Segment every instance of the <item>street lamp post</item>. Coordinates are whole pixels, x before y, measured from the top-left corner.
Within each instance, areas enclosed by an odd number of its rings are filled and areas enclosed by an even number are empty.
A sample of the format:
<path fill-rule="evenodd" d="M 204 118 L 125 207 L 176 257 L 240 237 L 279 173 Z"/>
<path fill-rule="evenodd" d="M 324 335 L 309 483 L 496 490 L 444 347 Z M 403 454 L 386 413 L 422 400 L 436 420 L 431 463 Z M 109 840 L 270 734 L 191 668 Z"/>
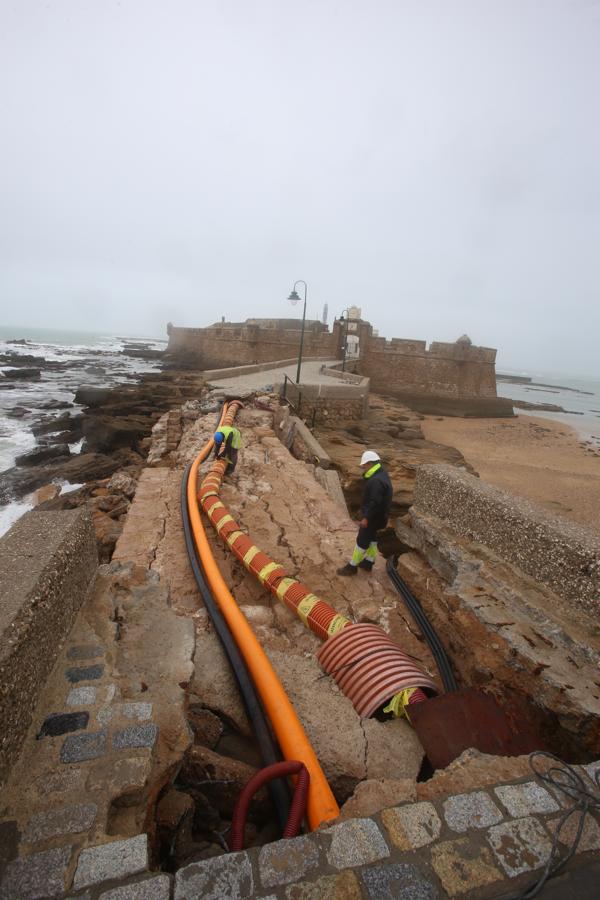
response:
<path fill-rule="evenodd" d="M 342 372 L 345 372 L 345 367 L 347 348 L 348 333 L 349 313 L 349 309 L 347 308 L 342 311 L 340 318 L 340 322 L 345 323 L 345 328 L 344 339 L 342 349 L 343 354 L 342 361 Z M 346 317 L 343 315 L 346 314 Z"/>
<path fill-rule="evenodd" d="M 293 289 L 288 298 L 291 302 L 295 304 L 301 300 L 301 299 L 296 290 L 297 285 L 302 284 L 304 285 L 304 301 L 302 321 L 299 352 L 296 380 L 296 384 L 300 383 L 301 368 L 304 336 L 307 298 L 307 285 L 305 281 L 301 280 L 297 280 L 294 284 Z"/>

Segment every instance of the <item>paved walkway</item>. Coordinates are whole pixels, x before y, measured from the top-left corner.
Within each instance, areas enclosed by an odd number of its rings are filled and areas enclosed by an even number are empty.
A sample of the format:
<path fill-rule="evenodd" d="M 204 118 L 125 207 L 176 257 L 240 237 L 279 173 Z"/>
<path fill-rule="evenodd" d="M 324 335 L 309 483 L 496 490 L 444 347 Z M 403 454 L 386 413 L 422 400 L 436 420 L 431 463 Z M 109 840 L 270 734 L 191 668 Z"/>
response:
<path fill-rule="evenodd" d="M 297 362 L 289 365 L 265 371 L 246 374 L 239 376 L 224 378 L 217 380 L 210 379 L 210 384 L 216 387 L 232 390 L 256 390 L 265 389 L 270 386 L 283 383 L 285 374 L 295 382 L 297 369 Z M 338 383 L 332 377 L 321 373 L 321 369 L 323 365 L 329 366 L 337 364 L 338 360 L 303 361 L 301 369 L 301 384 L 326 384 L 330 385 Z"/>

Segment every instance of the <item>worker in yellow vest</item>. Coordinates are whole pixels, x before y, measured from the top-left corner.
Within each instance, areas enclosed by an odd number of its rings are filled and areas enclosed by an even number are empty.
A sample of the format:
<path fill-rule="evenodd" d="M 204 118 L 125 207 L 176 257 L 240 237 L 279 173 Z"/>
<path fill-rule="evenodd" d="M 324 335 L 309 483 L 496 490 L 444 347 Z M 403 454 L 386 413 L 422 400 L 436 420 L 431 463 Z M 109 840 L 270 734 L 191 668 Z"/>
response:
<path fill-rule="evenodd" d="M 220 426 L 214 436 L 215 456 L 219 459 L 225 459 L 227 463 L 226 475 L 232 474 L 235 469 L 237 462 L 239 449 L 241 448 L 241 435 L 239 430 L 232 426 Z"/>
<path fill-rule="evenodd" d="M 377 532 L 387 526 L 393 497 L 393 488 L 388 473 L 384 470 L 379 454 L 372 450 L 367 450 L 362 455 L 360 462 L 364 481 L 361 514 L 355 548 L 350 561 L 337 570 L 337 574 L 343 576 L 356 576 L 359 567 L 368 572 L 372 570 L 378 553 Z"/>

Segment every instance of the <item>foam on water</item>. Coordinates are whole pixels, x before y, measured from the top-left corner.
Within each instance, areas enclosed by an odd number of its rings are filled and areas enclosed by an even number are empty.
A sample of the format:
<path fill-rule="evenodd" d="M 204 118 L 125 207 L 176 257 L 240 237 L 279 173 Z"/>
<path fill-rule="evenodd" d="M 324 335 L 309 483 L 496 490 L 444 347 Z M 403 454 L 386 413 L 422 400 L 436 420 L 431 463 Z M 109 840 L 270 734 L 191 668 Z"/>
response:
<path fill-rule="evenodd" d="M 36 439 L 29 428 L 21 423 L 20 420 L 7 418 L 0 414 L 0 473 L 14 466 L 16 457 L 33 449 L 36 444 Z"/>
<path fill-rule="evenodd" d="M 4 377 L 0 374 L 0 472 L 13 467 L 17 456 L 34 449 L 37 443 L 30 427 L 32 417 L 39 418 L 40 413 L 50 416 L 59 414 L 63 410 L 44 409 L 48 400 L 60 400 L 73 404 L 75 393 L 80 385 L 114 386 L 132 382 L 139 374 L 158 370 L 157 362 L 122 355 L 126 343 L 141 343 L 150 349 L 165 349 L 165 342 L 151 338 L 120 336 L 48 329 L 9 327 L 0 326 L 0 353 L 28 356 L 54 362 L 80 364 L 56 371 L 42 370 L 41 379 L 30 381 L 26 379 L 3 384 Z M 0 534 L 5 531 L 34 504 L 27 498 L 0 508 Z M 6 414 L 18 406 L 24 407 L 26 411 L 22 418 L 12 418 Z M 63 494 L 75 490 L 82 485 L 63 482 L 60 486 Z M 81 452 L 83 444 L 82 440 L 69 444 L 72 455 Z M 89 366 L 101 366 L 104 372 L 85 372 Z M 82 408 L 73 405 L 68 412 L 75 415 Z M 0 371 L 16 368 L 9 364 L 0 366 Z M 23 344 L 12 342 L 23 339 L 28 342 Z M 35 360 L 30 363 L 35 368 Z"/>
<path fill-rule="evenodd" d="M 65 480 L 61 480 L 53 482 L 60 487 L 60 493 L 61 495 L 75 491 L 79 489 L 85 485 L 82 483 L 71 483 Z"/>
<path fill-rule="evenodd" d="M 33 508 L 33 503 L 25 499 L 21 501 L 16 501 L 6 506 L 0 507 L 0 537 L 5 534 L 22 515 Z"/>

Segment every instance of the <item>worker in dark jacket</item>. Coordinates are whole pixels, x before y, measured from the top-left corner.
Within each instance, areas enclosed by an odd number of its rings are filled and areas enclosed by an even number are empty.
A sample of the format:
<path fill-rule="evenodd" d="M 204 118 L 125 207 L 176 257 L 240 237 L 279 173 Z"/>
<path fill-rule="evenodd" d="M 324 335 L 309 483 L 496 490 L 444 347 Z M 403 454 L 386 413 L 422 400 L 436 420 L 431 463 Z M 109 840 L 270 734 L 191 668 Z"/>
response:
<path fill-rule="evenodd" d="M 227 463 L 225 475 L 230 475 L 234 472 L 237 462 L 239 449 L 241 448 L 241 436 L 239 430 L 232 426 L 220 426 L 214 435 L 214 440 L 215 456 L 219 459 L 225 459 Z"/>
<path fill-rule="evenodd" d="M 363 471 L 364 483 L 360 523 L 355 548 L 350 562 L 336 571 L 339 576 L 356 576 L 358 567 L 368 572 L 372 570 L 377 554 L 377 532 L 386 527 L 389 517 L 393 492 L 391 481 L 381 462 L 379 455 L 374 451 L 368 450 L 363 453 L 360 464 Z"/>

